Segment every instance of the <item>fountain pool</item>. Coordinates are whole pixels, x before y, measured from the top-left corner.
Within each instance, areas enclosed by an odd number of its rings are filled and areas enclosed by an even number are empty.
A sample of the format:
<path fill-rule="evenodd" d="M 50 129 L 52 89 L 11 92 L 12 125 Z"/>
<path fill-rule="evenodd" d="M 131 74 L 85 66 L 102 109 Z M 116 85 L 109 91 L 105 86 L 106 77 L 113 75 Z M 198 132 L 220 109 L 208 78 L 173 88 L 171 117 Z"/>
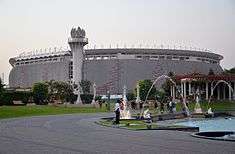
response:
<path fill-rule="evenodd" d="M 190 126 L 195 127 L 199 127 L 199 131 L 201 132 L 210 131 L 234 131 L 235 133 L 235 119 L 234 117 L 228 118 L 217 118 L 201 120 L 195 120 L 189 119 L 188 121 L 176 123 L 176 125 Z"/>

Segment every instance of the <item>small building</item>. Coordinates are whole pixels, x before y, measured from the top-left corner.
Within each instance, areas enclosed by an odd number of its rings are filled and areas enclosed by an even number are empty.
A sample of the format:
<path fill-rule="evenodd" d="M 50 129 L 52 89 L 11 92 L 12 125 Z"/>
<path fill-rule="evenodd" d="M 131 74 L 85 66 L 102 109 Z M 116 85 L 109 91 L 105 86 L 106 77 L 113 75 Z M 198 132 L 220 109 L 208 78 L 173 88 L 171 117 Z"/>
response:
<path fill-rule="evenodd" d="M 176 86 L 175 85 L 171 85 L 171 95 L 174 100 L 176 96 L 177 97 L 181 97 L 191 99 L 195 99 L 196 95 L 200 95 L 200 99 L 208 101 L 209 100 L 219 100 L 217 101 L 224 100 L 228 100 L 230 101 L 235 100 L 235 75 L 226 74 L 222 74 L 218 75 L 219 74 L 213 75 L 205 75 L 197 73 L 191 73 L 193 74 L 181 75 L 177 75 L 175 76 Z"/>

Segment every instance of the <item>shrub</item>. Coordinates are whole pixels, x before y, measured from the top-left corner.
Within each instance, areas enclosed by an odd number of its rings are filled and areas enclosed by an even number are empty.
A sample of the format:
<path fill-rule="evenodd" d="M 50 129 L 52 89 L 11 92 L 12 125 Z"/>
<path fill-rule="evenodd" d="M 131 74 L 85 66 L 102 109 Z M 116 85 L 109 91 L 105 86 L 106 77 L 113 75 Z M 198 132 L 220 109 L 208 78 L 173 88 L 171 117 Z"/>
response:
<path fill-rule="evenodd" d="M 1 98 L 0 102 L 1 100 L 1 105 L 14 105 L 13 102 L 13 93 L 11 92 L 5 92 L 3 93 L 2 93 Z"/>
<path fill-rule="evenodd" d="M 90 104 L 91 103 L 93 98 L 93 94 L 81 94 L 80 96 L 83 103 L 86 104 Z"/>
<path fill-rule="evenodd" d="M 127 99 L 128 101 L 135 100 L 135 94 L 133 92 L 129 92 L 128 94 L 127 92 Z"/>
<path fill-rule="evenodd" d="M 40 83 L 35 83 L 33 86 L 32 90 L 34 103 L 39 105 L 43 105 L 48 103 L 47 98 L 48 100 L 48 85 L 46 83 L 38 82 Z"/>

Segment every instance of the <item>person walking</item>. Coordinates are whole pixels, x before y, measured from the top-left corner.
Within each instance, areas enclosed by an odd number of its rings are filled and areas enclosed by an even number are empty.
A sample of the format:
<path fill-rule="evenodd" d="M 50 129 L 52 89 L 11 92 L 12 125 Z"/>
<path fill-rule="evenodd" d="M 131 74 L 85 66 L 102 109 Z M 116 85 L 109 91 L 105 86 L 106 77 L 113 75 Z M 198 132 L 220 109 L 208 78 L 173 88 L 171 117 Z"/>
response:
<path fill-rule="evenodd" d="M 118 99 L 115 105 L 115 116 L 116 114 L 115 124 L 119 124 L 120 116 L 120 105 L 121 101 Z"/>

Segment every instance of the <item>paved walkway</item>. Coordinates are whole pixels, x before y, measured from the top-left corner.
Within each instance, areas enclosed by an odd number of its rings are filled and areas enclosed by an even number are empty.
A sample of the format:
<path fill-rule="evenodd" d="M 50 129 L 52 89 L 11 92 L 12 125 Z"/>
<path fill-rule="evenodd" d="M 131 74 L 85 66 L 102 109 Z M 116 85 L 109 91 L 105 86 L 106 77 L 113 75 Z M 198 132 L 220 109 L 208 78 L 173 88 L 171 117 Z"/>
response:
<path fill-rule="evenodd" d="M 177 153 L 181 154 L 186 153 L 231 153 L 235 154 L 235 142 L 230 142 L 218 141 L 195 138 L 191 137 L 190 133 L 174 131 L 133 131 L 106 127 L 95 124 L 94 121 L 98 118 L 108 116 L 107 114 L 84 114 L 80 115 L 66 115 L 48 116 L 28 118 L 24 118 L 0 120 L 0 154 L 10 154 L 14 153 L 19 154 L 56 153 L 56 154 L 65 153 L 146 153 Z"/>

